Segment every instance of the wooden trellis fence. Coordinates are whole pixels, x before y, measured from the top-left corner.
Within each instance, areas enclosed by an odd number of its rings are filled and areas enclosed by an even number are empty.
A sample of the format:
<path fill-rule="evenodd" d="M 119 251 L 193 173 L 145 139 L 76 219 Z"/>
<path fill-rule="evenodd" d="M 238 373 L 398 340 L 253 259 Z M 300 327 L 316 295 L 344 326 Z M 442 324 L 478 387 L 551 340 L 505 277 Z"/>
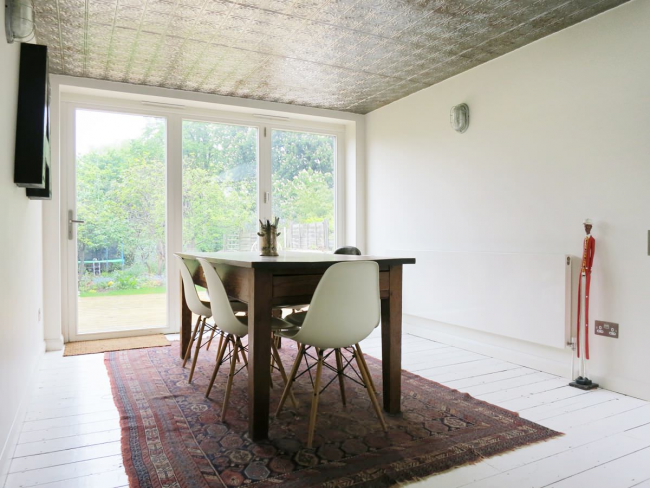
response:
<path fill-rule="evenodd" d="M 313 223 L 298 223 L 288 222 L 280 226 L 280 230 L 281 234 L 278 240 L 283 250 L 310 250 L 331 251 L 333 243 L 329 223 L 326 219 L 325 221 Z M 258 245 L 258 237 L 256 233 L 247 232 L 239 231 L 241 232 L 228 234 L 223 236 L 223 251 L 247 251 L 256 250 Z"/>

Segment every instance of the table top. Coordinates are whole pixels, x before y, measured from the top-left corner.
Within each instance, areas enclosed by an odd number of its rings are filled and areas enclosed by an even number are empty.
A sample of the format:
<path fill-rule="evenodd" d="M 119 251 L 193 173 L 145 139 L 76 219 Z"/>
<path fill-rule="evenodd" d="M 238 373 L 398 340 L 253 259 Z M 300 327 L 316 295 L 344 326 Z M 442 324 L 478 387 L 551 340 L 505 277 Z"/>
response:
<path fill-rule="evenodd" d="M 415 264 L 415 258 L 346 255 L 314 252 L 299 252 L 283 251 L 276 257 L 265 257 L 256 252 L 179 252 L 174 254 L 187 259 L 203 258 L 214 264 L 226 264 L 239 267 L 261 269 L 278 269 L 315 267 L 326 267 L 339 262 L 362 261 L 374 261 L 382 265 L 390 265 Z"/>

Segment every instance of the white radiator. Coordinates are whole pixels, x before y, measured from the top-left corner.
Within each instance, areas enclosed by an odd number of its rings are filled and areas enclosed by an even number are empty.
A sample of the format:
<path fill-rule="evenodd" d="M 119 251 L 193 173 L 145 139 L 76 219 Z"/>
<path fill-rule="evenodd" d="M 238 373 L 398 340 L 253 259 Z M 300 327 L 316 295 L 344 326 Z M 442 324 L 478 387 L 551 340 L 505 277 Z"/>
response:
<path fill-rule="evenodd" d="M 404 265 L 403 306 L 404 313 L 446 323 L 563 349 L 569 338 L 571 314 L 571 269 L 570 256 L 559 254 L 478 253 L 395 250 L 388 251 L 388 255 L 416 257 L 416 265 Z"/>

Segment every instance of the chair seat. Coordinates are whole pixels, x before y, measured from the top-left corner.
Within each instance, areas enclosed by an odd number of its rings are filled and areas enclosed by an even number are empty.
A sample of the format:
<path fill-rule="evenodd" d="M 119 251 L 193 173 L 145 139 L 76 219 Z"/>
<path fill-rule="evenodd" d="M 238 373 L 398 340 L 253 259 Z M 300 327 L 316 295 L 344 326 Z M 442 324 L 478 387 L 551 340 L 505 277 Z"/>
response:
<path fill-rule="evenodd" d="M 271 327 L 272 331 L 277 332 L 294 329 L 299 329 L 296 325 L 288 322 L 284 320 L 278 318 L 272 317 L 271 320 Z M 248 316 L 237 316 L 237 319 L 244 325 L 248 326 Z"/>
<path fill-rule="evenodd" d="M 230 303 L 231 307 L 235 313 L 240 312 L 247 312 L 248 309 L 247 304 L 244 303 L 236 300 L 230 300 Z M 209 301 L 201 300 L 202 304 L 209 309 L 211 305 Z M 210 315 L 208 316 L 211 316 L 211 312 Z"/>
<path fill-rule="evenodd" d="M 283 321 L 288 324 L 292 325 L 294 327 L 282 329 L 278 331 L 278 335 L 287 338 L 291 338 L 296 335 L 299 331 L 304 321 L 307 314 L 307 311 L 299 312 L 288 315 Z"/>
<path fill-rule="evenodd" d="M 208 318 L 212 317 L 212 313 L 210 305 L 210 303 L 205 301 L 201 300 L 201 304 L 202 308 L 197 304 L 195 309 L 192 310 L 192 314 L 193 313 L 200 316 Z"/>
<path fill-rule="evenodd" d="M 234 313 L 243 312 L 247 312 L 248 308 L 247 304 L 242 302 L 235 299 L 230 299 L 230 304 L 232 308 Z M 210 308 L 210 304 L 209 300 L 201 300 L 202 304 L 209 309 Z M 280 310 L 285 307 L 274 307 L 274 310 Z M 304 305 L 299 307 L 302 308 L 306 307 L 308 305 Z"/>
<path fill-rule="evenodd" d="M 302 326 L 303 323 L 307 314 L 307 311 L 302 311 L 304 312 L 299 312 L 291 314 L 286 317 L 285 316 L 285 321 L 297 326 Z"/>

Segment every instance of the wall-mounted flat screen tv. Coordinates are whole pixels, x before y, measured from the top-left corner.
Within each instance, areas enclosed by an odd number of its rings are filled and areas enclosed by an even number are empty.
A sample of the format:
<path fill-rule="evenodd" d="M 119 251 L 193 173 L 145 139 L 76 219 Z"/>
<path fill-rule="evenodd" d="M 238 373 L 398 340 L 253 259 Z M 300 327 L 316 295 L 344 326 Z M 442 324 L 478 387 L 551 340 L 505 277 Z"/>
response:
<path fill-rule="evenodd" d="M 47 46 L 25 43 L 21 44 L 17 114 L 14 179 L 16 185 L 30 189 L 45 189 L 48 184 L 50 153 L 50 89 L 48 77 L 48 69 Z"/>
<path fill-rule="evenodd" d="M 49 164 L 47 167 L 46 165 L 45 185 L 43 189 L 30 188 L 26 188 L 26 193 L 28 198 L 34 200 L 50 200 L 52 197 L 51 182 L 50 169 Z"/>

